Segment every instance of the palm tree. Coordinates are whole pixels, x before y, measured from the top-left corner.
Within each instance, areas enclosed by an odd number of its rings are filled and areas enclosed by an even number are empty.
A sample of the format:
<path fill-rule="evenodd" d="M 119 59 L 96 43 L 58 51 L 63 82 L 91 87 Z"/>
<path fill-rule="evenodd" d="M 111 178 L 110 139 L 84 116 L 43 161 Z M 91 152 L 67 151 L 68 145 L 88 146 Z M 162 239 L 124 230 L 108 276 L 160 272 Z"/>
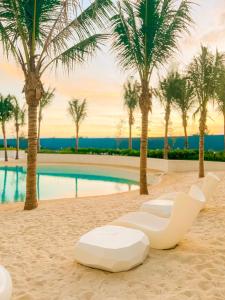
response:
<path fill-rule="evenodd" d="M 8 97 L 3 97 L 0 93 L 0 121 L 2 128 L 3 137 L 4 143 L 5 161 L 8 161 L 7 146 L 7 142 L 5 125 L 7 121 L 8 121 L 12 118 L 13 112 L 13 108 L 12 99 L 10 95 L 6 96 Z"/>
<path fill-rule="evenodd" d="M 188 69 L 188 73 L 190 81 L 193 86 L 194 93 L 198 101 L 198 107 L 194 115 L 194 117 L 197 113 L 200 115 L 199 124 L 199 136 L 200 134 L 199 143 L 199 177 L 205 177 L 204 162 L 204 137 L 207 131 L 207 125 L 208 111 L 207 107 L 210 100 L 214 99 L 215 93 L 216 79 L 218 75 L 218 67 L 222 59 L 222 55 L 217 52 L 215 56 L 210 52 L 208 48 L 202 46 L 200 54 L 194 58 L 190 65 Z"/>
<path fill-rule="evenodd" d="M 134 83 L 132 80 L 127 80 L 127 81 L 124 85 L 124 104 L 128 111 L 129 123 L 129 149 L 132 150 L 132 126 L 134 123 L 134 112 L 137 107 L 138 103 L 139 95 L 139 85 L 136 80 Z"/>
<path fill-rule="evenodd" d="M 165 114 L 164 118 L 165 122 L 165 126 L 164 145 L 164 159 L 168 159 L 169 146 L 168 139 L 168 134 L 171 111 L 171 110 L 176 92 L 177 86 L 177 80 L 179 76 L 180 75 L 176 72 L 169 72 L 166 78 L 160 81 L 159 83 L 159 87 L 156 91 L 155 89 L 155 94 L 159 99 L 165 110 Z"/>
<path fill-rule="evenodd" d="M 40 151 L 41 146 L 40 142 L 40 138 L 41 122 L 43 118 L 43 109 L 49 105 L 52 101 L 55 95 L 55 89 L 50 90 L 49 88 L 48 90 L 44 92 L 41 99 L 40 100 L 39 106 L 38 119 L 38 141 L 37 145 L 38 149 L 36 150 Z"/>
<path fill-rule="evenodd" d="M 184 143 L 184 147 L 187 149 L 189 145 L 188 142 L 188 134 L 187 130 L 188 126 L 188 114 L 193 107 L 195 102 L 195 98 L 193 86 L 187 76 L 181 76 L 179 73 L 177 78 L 176 85 L 176 89 L 173 91 L 175 92 L 174 97 L 174 102 L 173 100 L 174 105 L 180 113 L 181 115 L 183 128 L 184 130 L 184 138 L 185 136 Z"/>
<path fill-rule="evenodd" d="M 68 111 L 71 116 L 73 120 L 75 125 L 76 137 L 75 150 L 78 151 L 79 147 L 79 131 L 81 123 L 85 118 L 87 115 L 87 103 L 85 99 L 82 101 L 77 100 L 79 99 L 71 99 L 73 100 L 69 101 L 69 106 Z"/>
<path fill-rule="evenodd" d="M 224 153 L 225 151 L 225 66 L 223 62 L 221 65 L 221 69 L 219 73 L 218 80 L 216 86 L 216 96 L 218 111 L 223 115 L 224 123 Z"/>
<path fill-rule="evenodd" d="M 12 96 L 13 104 L 13 116 L 15 124 L 16 134 L 16 155 L 15 159 L 19 159 L 19 146 L 20 148 L 19 141 L 20 137 L 19 136 L 19 132 L 21 127 L 24 126 L 25 122 L 26 108 L 24 104 L 21 108 L 18 101 L 16 97 L 14 96 Z"/>
<path fill-rule="evenodd" d="M 180 36 L 181 32 L 186 30 L 191 20 L 190 14 L 191 2 L 188 0 L 181 0 L 177 7 L 174 0 L 141 0 L 136 2 L 124 0 L 118 3 L 117 12 L 112 19 L 113 41 L 113 48 L 117 55 L 118 61 L 124 70 L 131 70 L 138 73 L 141 87 L 139 100 L 139 104 L 142 116 L 142 124 L 140 156 L 140 194 L 148 194 L 147 181 L 147 160 L 148 138 L 148 116 L 152 106 L 152 95 L 150 86 L 150 82 L 154 68 L 165 63 L 177 47 L 177 38 Z"/>
<path fill-rule="evenodd" d="M 111 0 L 96 0 L 84 10 L 78 0 L 65 0 L 61 1 L 57 0 L 29 0 L 25 1 L 13 0 L 0 0 L 0 40 L 7 57 L 11 54 L 20 66 L 23 72 L 25 81 L 24 90 L 25 95 L 28 106 L 28 140 L 27 173 L 25 210 L 35 209 L 38 205 L 36 194 L 37 143 L 37 114 L 39 103 L 44 93 L 42 79 L 44 73 L 51 67 L 61 65 L 68 70 L 73 69 L 77 64 L 86 62 L 87 58 L 93 55 L 101 43 L 105 41 L 108 36 L 100 33 L 96 33 L 97 29 L 105 24 L 112 13 L 112 9 L 113 5 Z"/>

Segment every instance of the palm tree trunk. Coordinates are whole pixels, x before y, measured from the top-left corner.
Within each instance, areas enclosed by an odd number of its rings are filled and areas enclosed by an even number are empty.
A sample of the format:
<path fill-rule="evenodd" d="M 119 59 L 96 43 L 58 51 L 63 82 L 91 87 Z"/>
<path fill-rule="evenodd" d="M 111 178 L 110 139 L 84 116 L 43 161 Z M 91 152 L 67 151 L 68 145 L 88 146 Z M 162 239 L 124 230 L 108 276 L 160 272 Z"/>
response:
<path fill-rule="evenodd" d="M 35 208 L 39 205 L 38 204 L 36 193 L 36 179 L 37 157 L 37 105 L 33 104 L 35 105 L 28 104 L 28 145 L 27 166 L 26 191 L 26 198 L 24 210 L 30 210 Z"/>
<path fill-rule="evenodd" d="M 133 118 L 132 111 L 130 111 L 129 114 L 129 150 L 132 150 L 132 128 Z"/>
<path fill-rule="evenodd" d="M 223 112 L 224 120 L 224 154 L 225 152 L 225 111 Z"/>
<path fill-rule="evenodd" d="M 38 153 L 39 152 L 41 148 L 40 140 L 40 136 L 41 124 L 41 109 L 39 106 L 38 124 L 38 134 L 37 149 Z"/>
<path fill-rule="evenodd" d="M 79 126 L 80 125 L 76 124 L 76 138 L 75 151 L 78 152 L 79 148 Z"/>
<path fill-rule="evenodd" d="M 200 133 L 199 148 L 199 178 L 205 177 L 204 176 L 205 172 L 204 171 L 204 133 Z"/>
<path fill-rule="evenodd" d="M 188 144 L 188 140 L 187 127 L 187 117 L 185 113 L 184 113 L 182 117 L 183 122 L 184 134 L 185 141 L 184 142 L 184 146 L 187 150 L 189 146 Z"/>
<path fill-rule="evenodd" d="M 199 131 L 200 135 L 199 140 L 199 178 L 201 178 L 205 176 L 204 163 L 204 138 L 206 126 L 206 111 L 203 110 L 201 113 L 200 120 L 200 124 Z"/>
<path fill-rule="evenodd" d="M 164 159 L 168 159 L 169 144 L 168 141 L 168 129 L 169 125 L 170 111 L 170 104 L 167 104 L 165 116 L 165 129 L 164 144 Z"/>
<path fill-rule="evenodd" d="M 6 133 L 5 128 L 5 122 L 2 122 L 2 130 L 4 142 L 4 147 L 5 161 L 8 161 L 7 145 Z"/>
<path fill-rule="evenodd" d="M 169 146 L 168 141 L 168 124 L 166 124 L 165 129 L 164 144 L 164 153 L 163 158 L 167 160 L 168 160 L 168 150 Z"/>
<path fill-rule="evenodd" d="M 26 198 L 25 203 L 24 210 L 30 210 L 34 209 L 38 206 L 37 195 L 36 171 L 37 167 L 37 117 L 38 107 L 40 103 L 40 100 L 44 92 L 42 83 L 39 76 L 38 71 L 35 70 L 35 65 L 34 58 L 31 58 L 31 66 L 32 72 L 31 70 L 25 79 L 25 85 L 24 89 L 27 103 L 28 107 L 28 142 L 27 165 L 26 190 Z"/>
<path fill-rule="evenodd" d="M 141 195 L 145 194 L 146 195 L 148 194 L 147 181 L 147 160 L 148 140 L 148 114 L 149 112 L 147 108 L 143 109 L 142 110 L 142 127 L 141 138 L 140 157 L 140 193 Z"/>
<path fill-rule="evenodd" d="M 16 124 L 16 155 L 15 159 L 18 160 L 19 158 L 19 124 Z"/>

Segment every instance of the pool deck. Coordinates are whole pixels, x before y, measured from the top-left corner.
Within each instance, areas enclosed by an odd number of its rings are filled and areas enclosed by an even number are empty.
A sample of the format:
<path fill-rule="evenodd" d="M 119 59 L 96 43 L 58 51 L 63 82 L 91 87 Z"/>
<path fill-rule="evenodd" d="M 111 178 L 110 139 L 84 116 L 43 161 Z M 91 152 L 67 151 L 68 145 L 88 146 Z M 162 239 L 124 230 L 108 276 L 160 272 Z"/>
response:
<path fill-rule="evenodd" d="M 44 165 L 75 166 L 87 166 L 91 168 L 96 168 L 96 170 L 103 171 L 107 169 L 109 173 L 115 177 L 118 177 L 136 181 L 139 182 L 139 158 L 135 157 L 122 157 L 118 156 L 98 155 L 87 155 L 53 154 L 38 154 L 38 165 Z M 147 171 L 147 180 L 148 184 L 158 184 L 165 172 L 161 170 L 157 170 L 156 168 L 150 169 L 150 167 Z M 15 160 L 13 154 L 7 163 L 1 159 L 0 166 L 26 166 L 26 156 L 23 152 L 22 158 Z"/>
<path fill-rule="evenodd" d="M 38 154 L 38 163 L 77 164 L 81 164 L 103 166 L 123 168 L 123 167 L 132 170 L 138 170 L 139 166 L 139 157 L 120 156 L 114 155 L 94 155 L 72 154 L 45 154 L 41 153 L 43 154 Z M 177 172 L 187 172 L 198 171 L 199 162 L 195 161 L 187 160 L 189 161 L 181 160 L 168 160 L 153 158 L 147 158 L 147 170 L 150 172 L 154 171 L 166 173 Z M 225 171 L 225 162 L 209 161 L 205 161 L 205 167 L 206 171 Z M 25 162 L 26 156 L 25 152 L 21 150 L 21 157 L 24 157 L 21 161 Z M 0 164 L 3 163 L 3 153 L 4 152 L 0 151 Z M 9 156 L 14 160 L 15 155 L 12 150 Z"/>
<path fill-rule="evenodd" d="M 184 173 L 172 173 L 165 175 L 160 183 L 149 188 L 149 196 L 139 196 L 137 191 L 113 195 L 72 199 L 65 199 L 41 202 L 38 208 L 32 211 L 23 211 L 23 203 L 1 205 L 0 210 L 1 229 L 0 234 L 0 261 L 11 273 L 13 280 L 13 300 L 141 300 L 188 300 L 223 300 L 225 293 L 225 241 L 224 237 L 225 227 L 225 172 L 216 172 L 222 179 L 214 198 L 207 204 L 207 208 L 199 215 L 191 230 L 177 248 L 167 251 L 150 250 L 149 256 L 143 265 L 128 272 L 113 274 L 81 266 L 74 261 L 74 244 L 82 234 L 95 227 L 107 224 L 124 213 L 137 210 L 144 201 L 155 198 L 165 192 L 178 191 L 187 191 L 192 183 L 200 183 L 196 172 L 188 172 Z"/>

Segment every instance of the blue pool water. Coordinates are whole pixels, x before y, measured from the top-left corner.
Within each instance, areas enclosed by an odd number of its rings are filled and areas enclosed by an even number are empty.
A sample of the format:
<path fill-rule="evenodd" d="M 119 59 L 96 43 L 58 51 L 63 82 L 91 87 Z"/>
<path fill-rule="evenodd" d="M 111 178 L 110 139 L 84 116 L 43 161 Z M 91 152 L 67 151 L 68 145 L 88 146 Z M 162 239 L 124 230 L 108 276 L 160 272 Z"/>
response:
<path fill-rule="evenodd" d="M 128 191 L 129 190 L 133 190 L 138 188 L 138 183 L 132 180 L 126 179 L 116 175 L 116 171 L 110 171 L 112 170 L 85 166 L 51 166 L 47 165 L 38 167 L 37 174 L 37 195 L 39 200 L 79 197 L 86 196 L 103 195 Z M 25 200 L 26 180 L 26 168 L 19 166 L 15 167 L 5 166 L 0 168 L 0 203 L 24 201 Z"/>

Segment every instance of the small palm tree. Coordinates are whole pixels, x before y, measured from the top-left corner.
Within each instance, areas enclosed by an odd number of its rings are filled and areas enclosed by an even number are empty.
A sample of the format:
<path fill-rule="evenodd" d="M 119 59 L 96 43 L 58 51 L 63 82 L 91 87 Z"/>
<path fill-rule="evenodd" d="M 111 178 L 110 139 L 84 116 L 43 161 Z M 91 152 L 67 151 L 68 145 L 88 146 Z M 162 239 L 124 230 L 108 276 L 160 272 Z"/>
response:
<path fill-rule="evenodd" d="M 188 69 L 188 73 L 190 81 L 193 86 L 194 93 L 198 102 L 198 107 L 194 115 L 198 114 L 200 115 L 199 122 L 199 133 L 200 137 L 199 142 L 199 177 L 205 177 L 204 162 L 204 137 L 207 131 L 208 105 L 209 101 L 213 99 L 215 95 L 216 79 L 218 75 L 218 67 L 222 60 L 222 56 L 217 52 L 215 56 L 210 52 L 208 48 L 202 46 L 200 54 L 194 58 L 190 65 Z"/>
<path fill-rule="evenodd" d="M 25 81 L 24 91 L 28 108 L 28 141 L 27 170 L 25 210 L 30 210 L 38 207 L 36 183 L 37 155 L 37 116 L 39 104 L 44 92 L 42 78 L 44 73 L 52 67 L 56 68 L 60 65 L 68 70 L 72 70 L 76 66 L 85 62 L 92 56 L 108 36 L 100 32 L 98 28 L 103 28 L 113 11 L 113 4 L 111 0 L 94 0 L 90 5 L 83 9 L 81 1 L 77 0 L 65 0 L 61 1 L 57 0 L 0 0 L 0 41 L 7 59 L 11 53 L 23 72 Z"/>
<path fill-rule="evenodd" d="M 224 63 L 222 63 L 217 82 L 216 87 L 216 94 L 217 106 L 219 113 L 221 113 L 223 115 L 224 123 L 224 153 L 225 151 L 225 67 Z"/>
<path fill-rule="evenodd" d="M 171 111 L 171 110 L 176 92 L 177 86 L 177 80 L 179 76 L 180 75 L 176 72 L 169 72 L 166 78 L 159 82 L 159 87 L 156 91 L 155 89 L 155 94 L 159 99 L 165 110 L 165 114 L 164 118 L 165 122 L 165 126 L 164 145 L 164 159 L 168 159 L 169 146 L 168 139 L 168 134 Z"/>
<path fill-rule="evenodd" d="M 134 83 L 133 80 L 128 80 L 124 85 L 124 104 L 128 111 L 129 125 L 129 149 L 132 150 L 132 126 L 134 123 L 134 112 L 138 105 L 139 95 L 139 85 L 136 80 Z"/>
<path fill-rule="evenodd" d="M 20 148 L 19 141 L 20 137 L 19 136 L 20 128 L 25 125 L 25 122 L 26 108 L 24 104 L 21 108 L 18 101 L 16 97 L 14 96 L 12 96 L 13 106 L 13 116 L 15 124 L 16 134 L 16 155 L 15 159 L 19 159 L 19 146 Z"/>
<path fill-rule="evenodd" d="M 174 105 L 180 113 L 181 115 L 184 132 L 184 147 L 187 149 L 189 145 L 188 142 L 188 134 L 187 130 L 188 126 L 188 114 L 193 107 L 195 102 L 195 98 L 193 86 L 187 76 L 183 76 L 179 75 L 176 81 L 176 87 L 174 97 L 174 102 L 173 100 Z"/>
<path fill-rule="evenodd" d="M 7 144 L 6 130 L 5 126 L 7 121 L 8 121 L 12 118 L 13 114 L 13 109 L 12 98 L 9 94 L 7 97 L 5 97 L 0 94 L 0 121 L 2 128 L 3 137 L 4 143 L 5 161 L 8 161 Z"/>
<path fill-rule="evenodd" d="M 69 106 L 68 111 L 72 118 L 74 122 L 75 126 L 76 135 L 75 151 L 78 151 L 79 147 L 79 131 L 81 123 L 85 118 L 87 115 L 87 103 L 85 99 L 82 101 L 77 100 L 79 99 L 71 99 L 73 100 L 69 101 Z"/>
<path fill-rule="evenodd" d="M 177 39 L 181 34 L 181 32 L 186 31 L 188 26 L 191 21 L 190 10 L 192 3 L 188 0 L 180 0 L 177 7 L 174 0 L 147 0 L 133 1 L 123 0 L 118 3 L 116 15 L 112 18 L 113 43 L 112 47 L 116 53 L 118 61 L 124 70 L 131 70 L 135 72 L 139 75 L 140 85 L 140 91 L 139 104 L 142 116 L 141 144 L 140 153 L 140 194 L 148 194 L 147 181 L 147 161 L 148 139 L 148 116 L 152 106 L 152 95 L 150 85 L 153 70 L 159 66 L 167 62 L 173 52 L 177 47 Z"/>
<path fill-rule="evenodd" d="M 43 117 L 43 109 L 50 105 L 55 95 L 55 89 L 48 89 L 48 90 L 44 92 L 41 99 L 40 100 L 39 106 L 38 119 L 38 144 L 37 142 L 38 151 L 40 151 L 41 145 L 40 140 L 41 124 Z"/>

